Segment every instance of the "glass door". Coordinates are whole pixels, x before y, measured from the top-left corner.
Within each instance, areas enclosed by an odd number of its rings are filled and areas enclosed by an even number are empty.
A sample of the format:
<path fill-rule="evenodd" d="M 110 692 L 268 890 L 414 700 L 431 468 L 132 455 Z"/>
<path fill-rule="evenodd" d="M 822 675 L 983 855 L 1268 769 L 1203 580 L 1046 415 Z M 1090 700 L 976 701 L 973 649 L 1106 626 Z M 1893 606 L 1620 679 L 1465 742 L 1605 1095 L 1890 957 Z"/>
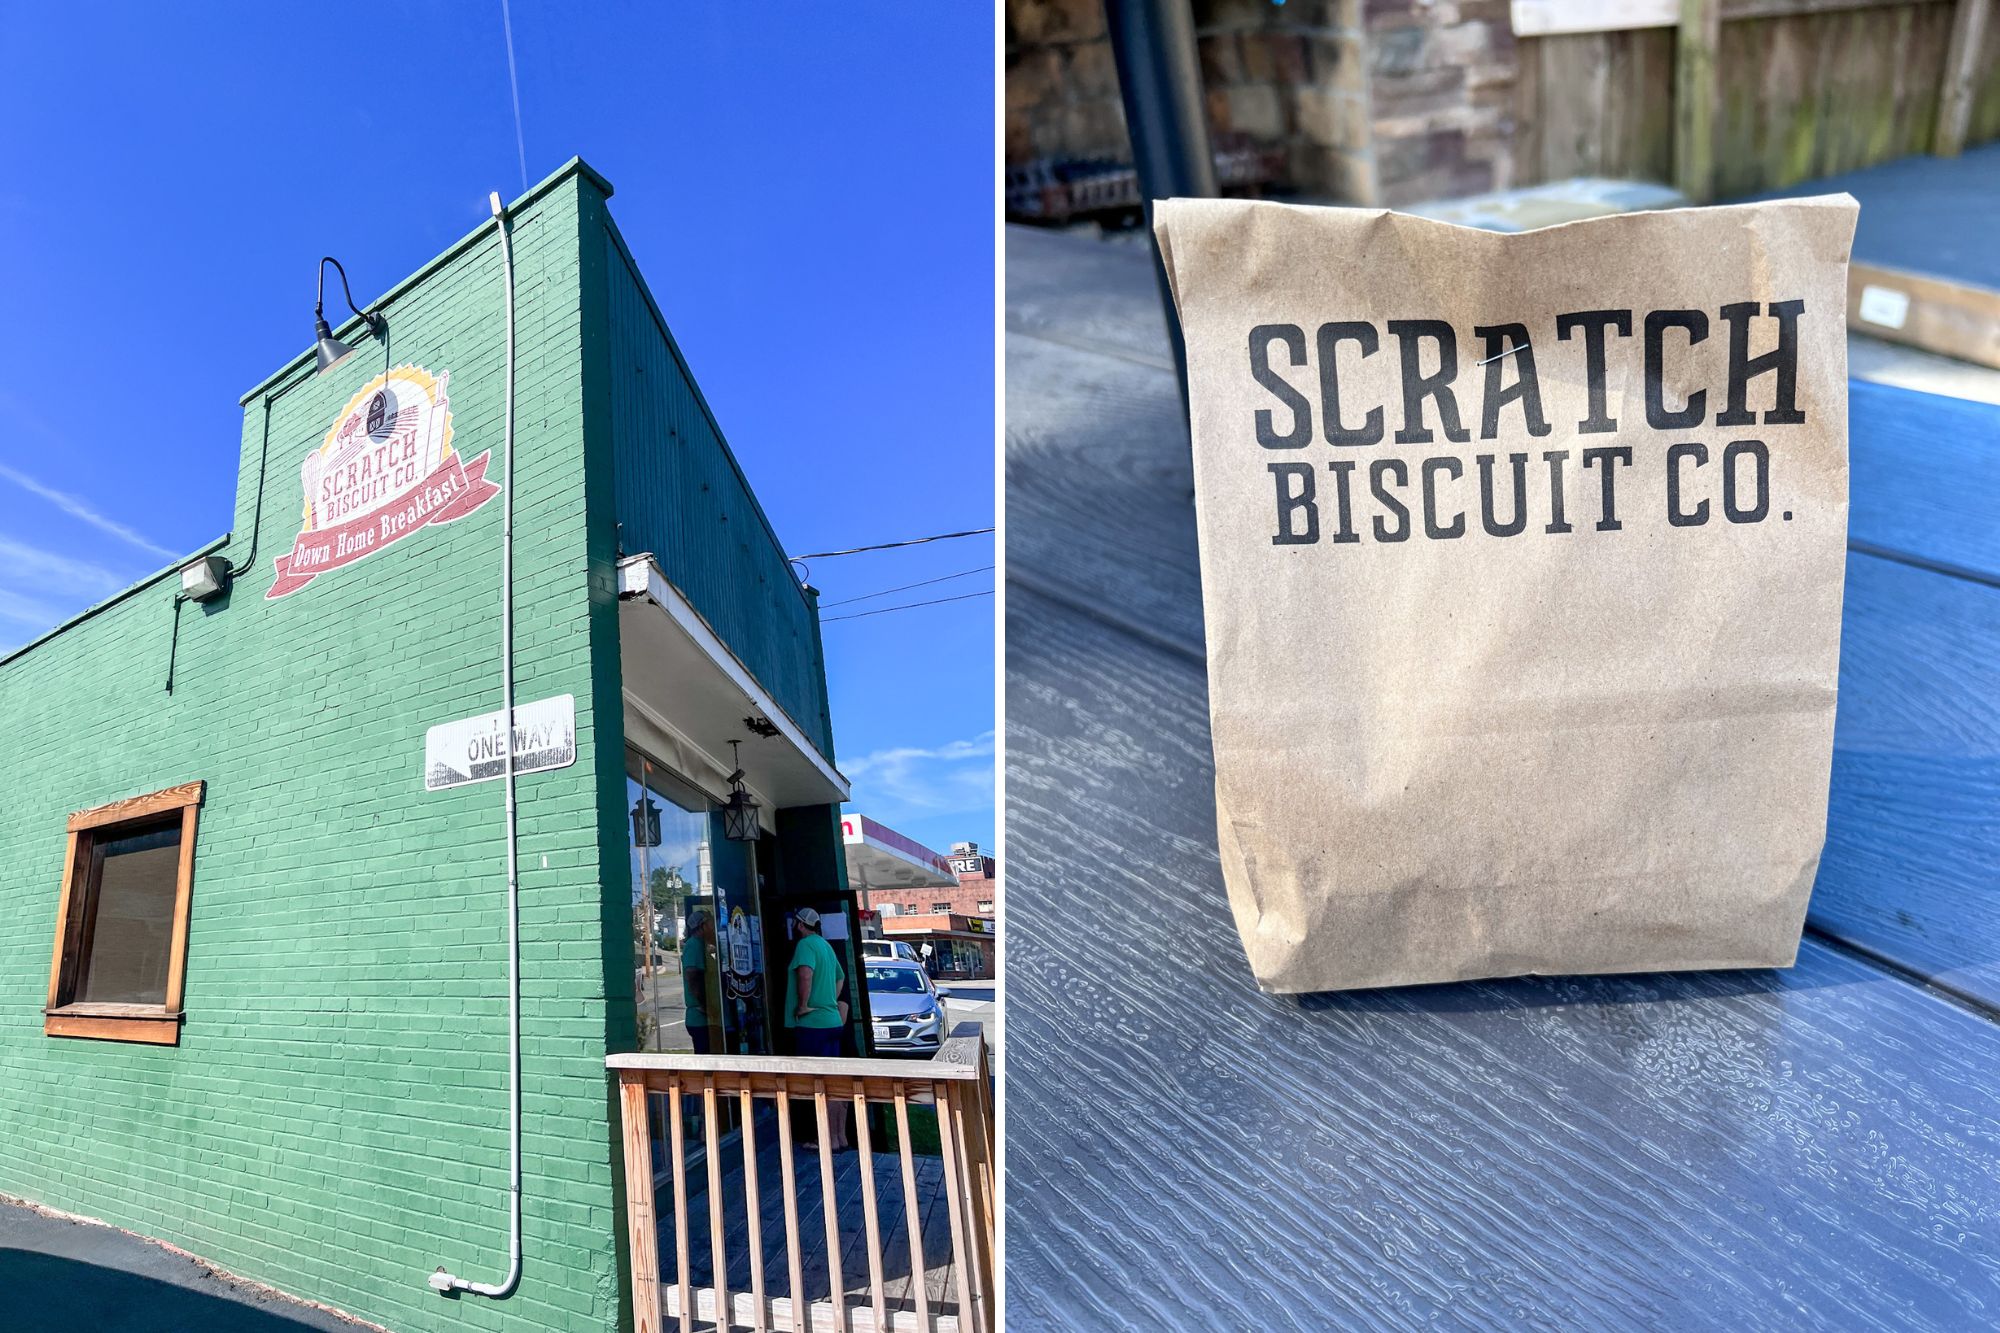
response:
<path fill-rule="evenodd" d="M 763 1054 L 769 1052 L 768 1007 L 755 845 L 726 839 L 720 804 L 637 750 L 628 750 L 627 794 L 630 834 L 635 1005 L 640 1050 L 668 1052 Z"/>

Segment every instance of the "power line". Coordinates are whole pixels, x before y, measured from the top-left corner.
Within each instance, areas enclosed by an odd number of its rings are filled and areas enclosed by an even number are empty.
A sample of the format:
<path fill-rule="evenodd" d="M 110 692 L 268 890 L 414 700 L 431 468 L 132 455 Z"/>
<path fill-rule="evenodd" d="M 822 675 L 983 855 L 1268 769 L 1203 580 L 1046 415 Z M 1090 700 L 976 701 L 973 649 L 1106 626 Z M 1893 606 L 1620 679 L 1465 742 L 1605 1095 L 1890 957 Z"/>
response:
<path fill-rule="evenodd" d="M 980 572 L 992 570 L 995 566 L 989 565 L 966 570 L 922 581 L 821 604 L 823 609 L 884 596 L 899 592 L 968 576 Z"/>
<path fill-rule="evenodd" d="M 992 526 L 978 529 L 940 534 L 913 539 L 865 546 L 843 550 L 795 555 L 788 559 L 795 561 L 808 560 L 905 547 L 951 539 L 987 534 L 996 531 Z"/>
<path fill-rule="evenodd" d="M 900 605 L 836 617 L 825 618 L 822 623 L 833 623 L 838 621 L 884 614 L 901 610 L 973 599 L 993 595 L 993 590 L 986 590 L 981 592 Z"/>

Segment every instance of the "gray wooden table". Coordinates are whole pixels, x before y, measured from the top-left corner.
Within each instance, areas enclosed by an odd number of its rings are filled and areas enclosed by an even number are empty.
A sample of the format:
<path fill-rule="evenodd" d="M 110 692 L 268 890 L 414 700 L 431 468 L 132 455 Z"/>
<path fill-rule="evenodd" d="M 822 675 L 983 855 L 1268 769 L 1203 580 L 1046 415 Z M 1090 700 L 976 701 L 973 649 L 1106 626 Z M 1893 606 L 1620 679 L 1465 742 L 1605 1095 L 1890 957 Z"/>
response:
<path fill-rule="evenodd" d="M 1523 980 L 1281 999 L 1257 993 L 1229 918 L 1216 861 L 1201 619 L 1186 440 L 1145 249 L 1121 242 L 1012 228 L 1008 237 L 1007 658 L 1010 1063 L 1006 1092 L 1009 1326 L 1018 1329 L 1550 1328 L 1963 1329 L 2000 1326 L 2000 521 L 2000 410 L 1857 383 L 1852 395 L 1853 523 L 1829 843 L 1799 964 L 1792 970 Z"/>

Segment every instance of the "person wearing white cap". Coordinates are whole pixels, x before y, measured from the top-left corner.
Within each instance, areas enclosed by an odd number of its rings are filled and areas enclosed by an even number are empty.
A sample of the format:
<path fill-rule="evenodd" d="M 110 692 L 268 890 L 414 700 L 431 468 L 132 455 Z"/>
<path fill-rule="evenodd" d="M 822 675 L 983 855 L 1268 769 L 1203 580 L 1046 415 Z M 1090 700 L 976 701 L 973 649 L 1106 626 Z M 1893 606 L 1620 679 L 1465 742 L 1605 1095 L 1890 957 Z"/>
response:
<path fill-rule="evenodd" d="M 785 1026 L 791 1030 L 798 1055 L 825 1058 L 838 1058 L 845 1021 L 839 997 L 845 982 L 844 972 L 832 946 L 823 938 L 820 913 L 809 907 L 798 909 L 793 916 L 798 939 L 787 973 Z M 847 1147 L 847 1120 L 845 1104 L 836 1102 L 830 1109 L 831 1148 L 837 1152 Z"/>

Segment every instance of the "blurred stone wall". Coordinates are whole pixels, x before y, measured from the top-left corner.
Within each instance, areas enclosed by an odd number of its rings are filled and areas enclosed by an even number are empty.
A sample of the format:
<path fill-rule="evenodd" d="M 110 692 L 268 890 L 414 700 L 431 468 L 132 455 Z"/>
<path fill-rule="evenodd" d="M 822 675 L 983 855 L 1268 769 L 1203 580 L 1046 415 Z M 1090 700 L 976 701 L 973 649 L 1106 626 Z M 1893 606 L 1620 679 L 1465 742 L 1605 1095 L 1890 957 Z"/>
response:
<path fill-rule="evenodd" d="M 1286 186 L 1305 197 L 1358 204 L 1397 204 L 1505 187 L 1513 181 L 1507 146 L 1512 127 L 1516 52 L 1504 0 L 1192 0 L 1211 133 L 1240 136 L 1282 153 Z M 1131 159 L 1101 0 L 1006 0 L 1006 154 L 1010 163 L 1048 156 Z"/>

